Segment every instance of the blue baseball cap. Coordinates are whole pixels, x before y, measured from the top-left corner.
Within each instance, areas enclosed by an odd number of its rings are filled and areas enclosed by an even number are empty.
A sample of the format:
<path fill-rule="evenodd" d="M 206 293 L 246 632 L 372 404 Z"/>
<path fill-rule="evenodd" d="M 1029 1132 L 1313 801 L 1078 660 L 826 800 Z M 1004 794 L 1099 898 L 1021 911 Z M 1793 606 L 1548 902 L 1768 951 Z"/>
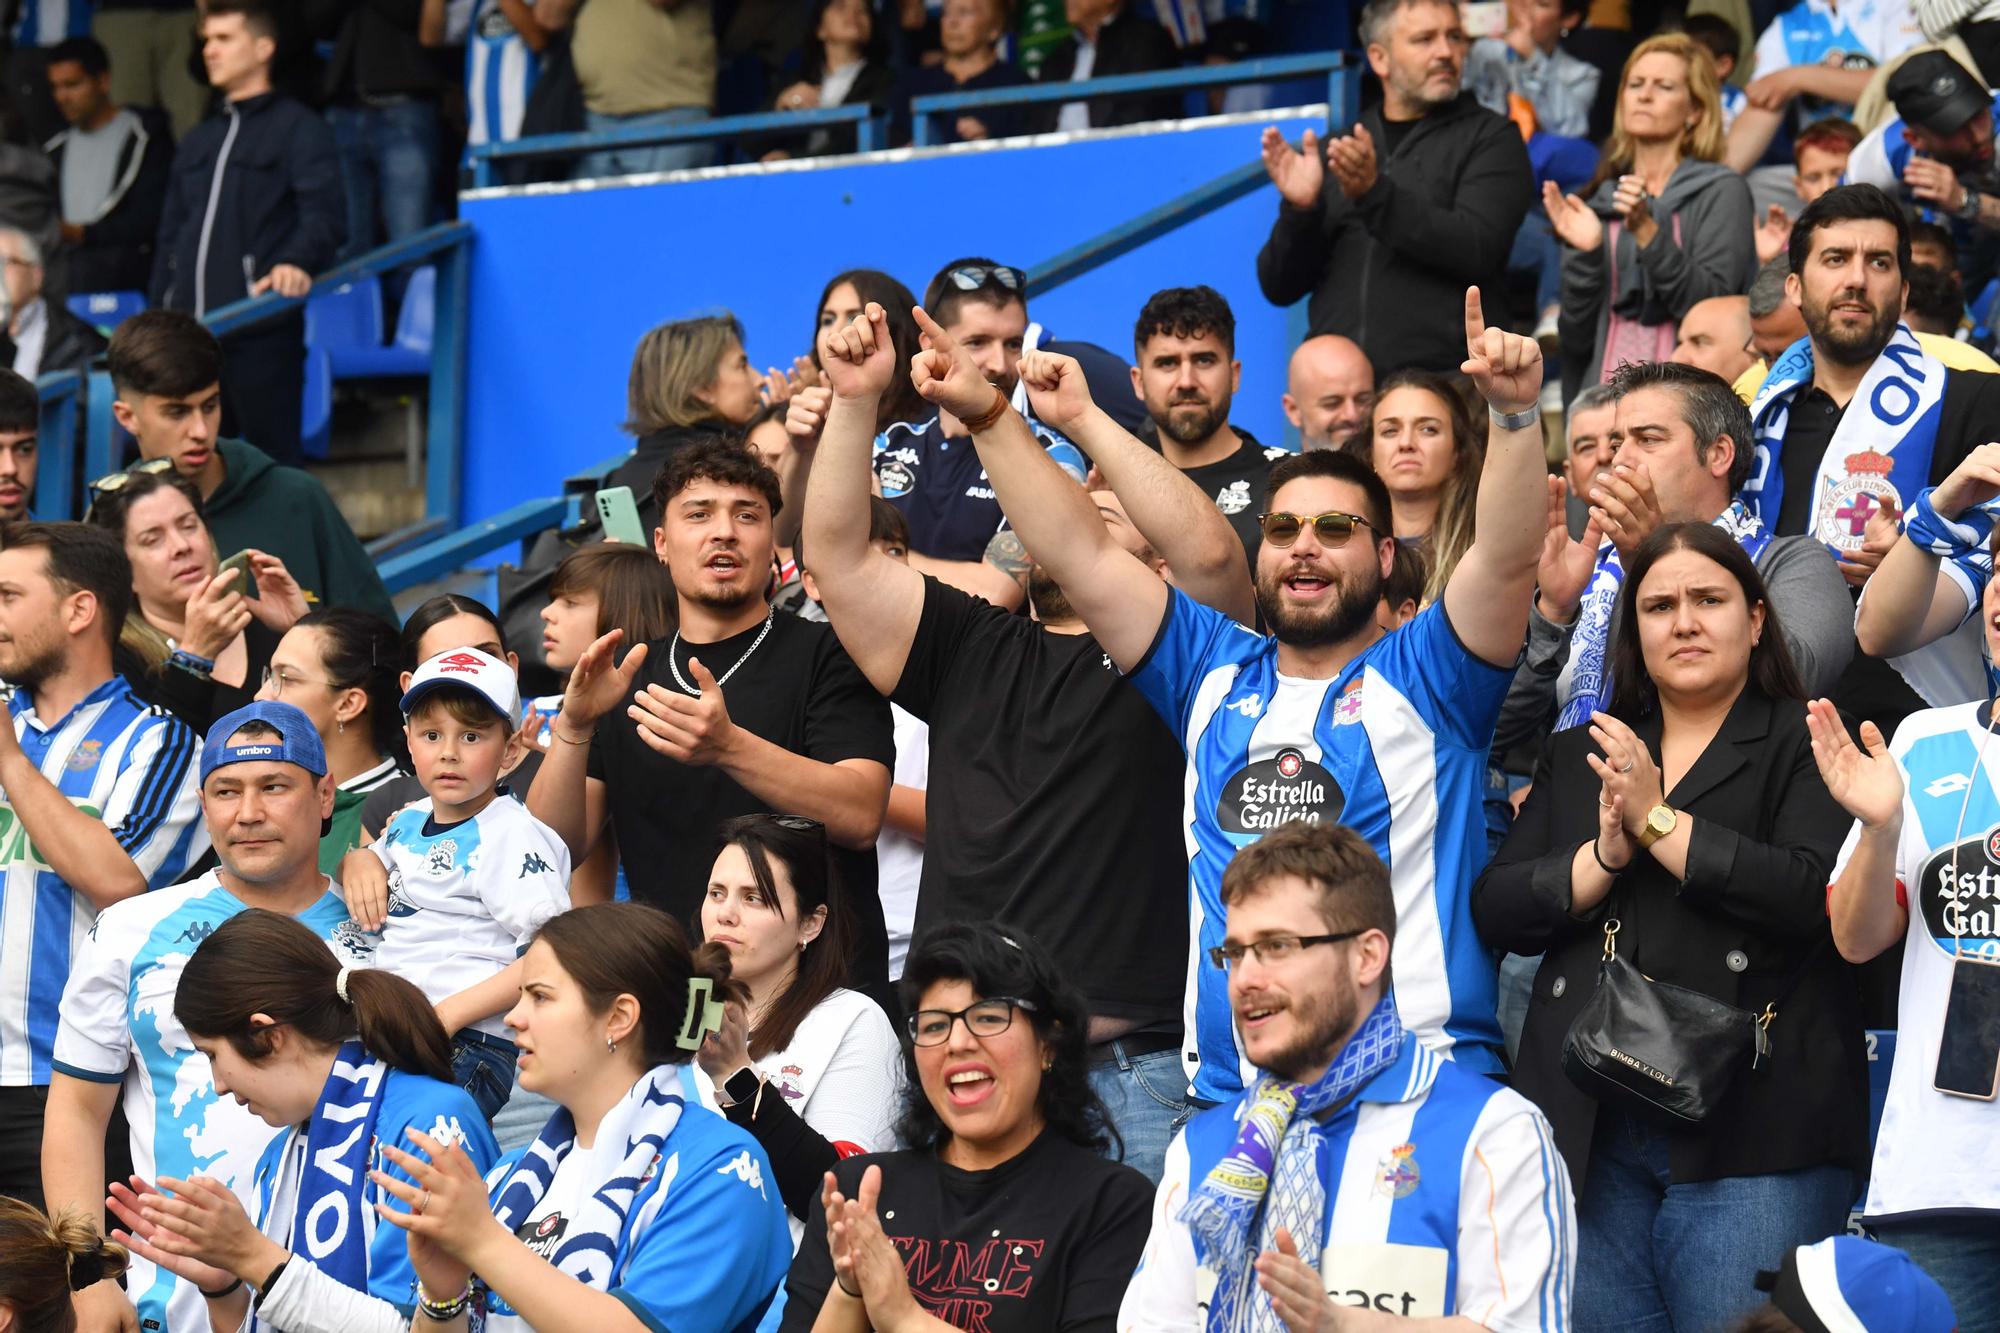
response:
<path fill-rule="evenodd" d="M 202 785 L 215 769 L 231 764 L 245 762 L 278 762 L 295 764 L 317 777 L 326 776 L 328 769 L 323 742 L 308 717 L 296 706 L 278 701 L 257 701 L 227 714 L 213 725 L 202 748 L 199 779 Z M 225 744 L 231 736 L 251 722 L 264 723 L 279 732 L 280 740 L 261 737 L 233 747 Z"/>
<path fill-rule="evenodd" d="M 1780 1271 L 1758 1273 L 1757 1287 L 1770 1292 L 1773 1305 L 1808 1333 L 1951 1333 L 1956 1327 L 1955 1312 L 1943 1289 L 1904 1252 L 1888 1245 L 1848 1235 L 1839 1235 L 1786 1253 Z"/>

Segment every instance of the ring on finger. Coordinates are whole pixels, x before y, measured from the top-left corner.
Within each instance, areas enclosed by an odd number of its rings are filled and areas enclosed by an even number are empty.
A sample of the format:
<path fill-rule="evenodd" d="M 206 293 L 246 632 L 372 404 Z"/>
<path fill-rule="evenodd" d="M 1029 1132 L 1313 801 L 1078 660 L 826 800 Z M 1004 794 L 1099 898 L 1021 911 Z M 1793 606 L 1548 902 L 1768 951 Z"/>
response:
<path fill-rule="evenodd" d="M 1636 760 L 1628 760 L 1622 768 L 1618 770 L 1621 774 L 1632 772 L 1636 764 Z"/>

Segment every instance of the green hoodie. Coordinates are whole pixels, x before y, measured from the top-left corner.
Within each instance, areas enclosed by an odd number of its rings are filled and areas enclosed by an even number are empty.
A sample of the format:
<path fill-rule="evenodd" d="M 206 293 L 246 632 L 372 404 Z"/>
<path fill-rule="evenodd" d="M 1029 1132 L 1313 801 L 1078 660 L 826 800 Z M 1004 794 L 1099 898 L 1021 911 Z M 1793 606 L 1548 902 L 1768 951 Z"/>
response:
<path fill-rule="evenodd" d="M 320 482 L 301 469 L 278 465 L 256 447 L 239 440 L 220 439 L 216 448 L 225 470 L 224 480 L 203 506 L 219 557 L 252 548 L 280 558 L 316 606 L 350 607 L 382 616 L 391 625 L 401 625 L 391 599 L 368 555 Z"/>

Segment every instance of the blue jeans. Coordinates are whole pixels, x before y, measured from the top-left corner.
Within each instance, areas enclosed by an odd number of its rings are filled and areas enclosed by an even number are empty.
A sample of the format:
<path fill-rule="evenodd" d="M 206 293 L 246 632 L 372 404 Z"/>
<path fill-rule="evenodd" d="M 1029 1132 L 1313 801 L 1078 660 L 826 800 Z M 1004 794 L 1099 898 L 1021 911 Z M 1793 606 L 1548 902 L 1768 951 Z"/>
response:
<path fill-rule="evenodd" d="M 513 1088 L 517 1049 L 511 1041 L 466 1028 L 454 1037 L 451 1052 L 453 1080 L 472 1097 L 489 1124 L 508 1100 Z"/>
<path fill-rule="evenodd" d="M 1872 1224 L 1867 1228 L 1879 1241 L 1902 1250 L 1944 1288 L 1957 1314 L 1959 1333 L 1993 1333 L 2000 1328 L 2000 1219 L 1989 1217 Z"/>
<path fill-rule="evenodd" d="M 1693 1183 L 1673 1183 L 1667 1133 L 1608 1106 L 1600 1111 L 1584 1184 L 1577 1200 L 1578 1246 L 1572 1320 L 1576 1333 L 1635 1330 L 1645 1333 L 1704 1333 L 1726 1327 L 1767 1299 L 1753 1284 L 1758 1270 L 1776 1270 L 1788 1249 L 1843 1232 L 1856 1185 L 1848 1169 L 1830 1166 Z"/>
<path fill-rule="evenodd" d="M 1106 1044 L 1111 1056 L 1094 1062 L 1089 1069 L 1090 1085 L 1103 1101 L 1123 1142 L 1122 1161 L 1158 1183 L 1163 1172 L 1165 1155 L 1172 1141 L 1192 1113 L 1187 1098 L 1187 1079 L 1177 1046 L 1137 1056 L 1130 1055 L 1120 1040 Z"/>
<path fill-rule="evenodd" d="M 433 102 L 411 98 L 355 107 L 329 107 L 325 114 L 334 135 L 347 208 L 347 237 L 340 257 L 348 258 L 422 229 L 431 219 L 434 180 L 440 154 L 438 108 Z M 377 237 L 378 214 L 381 234 Z"/>
<path fill-rule="evenodd" d="M 534 1140 L 559 1108 L 558 1104 L 549 1098 L 516 1085 L 504 1108 L 492 1117 L 491 1124 L 496 1140 L 504 1153 L 526 1146 Z"/>
<path fill-rule="evenodd" d="M 578 160 L 573 177 L 578 180 L 698 168 L 711 164 L 716 150 L 713 142 L 697 141 L 641 147 L 615 147 L 588 153 Z M 669 125 L 699 121 L 709 117 L 706 108 L 684 107 L 619 117 L 586 111 L 586 129 L 592 132 L 639 126 Z"/>
<path fill-rule="evenodd" d="M 1515 236 L 1507 262 L 1507 271 L 1531 273 L 1536 282 L 1535 313 L 1538 319 L 1540 312 L 1560 302 L 1561 251 L 1547 218 L 1532 212 L 1523 222 Z"/>

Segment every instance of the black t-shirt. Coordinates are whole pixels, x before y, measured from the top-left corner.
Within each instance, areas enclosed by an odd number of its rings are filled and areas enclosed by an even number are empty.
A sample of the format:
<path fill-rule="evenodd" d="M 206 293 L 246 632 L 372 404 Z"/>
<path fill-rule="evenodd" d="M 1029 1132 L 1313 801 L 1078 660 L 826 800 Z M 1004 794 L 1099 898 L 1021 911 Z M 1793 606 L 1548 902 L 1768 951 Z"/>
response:
<path fill-rule="evenodd" d="M 1778 462 L 1783 475 L 1784 492 L 1775 531 L 1782 536 L 1811 532 L 1820 465 L 1845 412 L 1821 389 L 1808 385 L 1793 401 Z M 1993 436 L 1993 422 L 2000 417 L 2000 375 L 1947 369 L 1928 485 L 1941 483 L 1974 447 Z M 1926 705 L 1888 661 L 1857 652 L 1831 693 L 1840 709 L 1877 722 L 1889 736 L 1898 722 Z M 1902 496 L 1905 507 L 1916 497 Z"/>
<path fill-rule="evenodd" d="M 1148 703 L 1112 669 L 1099 644 L 1088 635 L 1060 635 L 927 577 L 924 608 L 894 700 L 929 725 L 928 832 L 914 934 L 943 921 L 1001 919 L 1021 926 L 1052 952 L 1065 975 L 1084 990 L 1095 1013 L 1170 1028 L 1179 1027 L 1187 970 L 1187 867 L 1179 821 L 1185 760 L 1174 737 Z"/>
<path fill-rule="evenodd" d="M 742 659 L 722 691 L 733 724 L 796 754 L 823 763 L 866 758 L 893 770 L 894 752 L 889 709 L 824 625 L 777 614 L 763 643 L 745 658 L 765 623 L 719 642 L 697 645 L 669 640 L 654 641 L 634 685 L 637 692 L 652 684 L 679 692 L 668 657 L 690 681 L 688 658 L 697 656 L 719 679 Z M 611 821 L 633 898 L 667 911 L 685 924 L 695 921 L 707 885 L 720 823 L 743 814 L 788 812 L 753 795 L 716 766 L 686 766 L 646 746 L 623 707 L 606 714 L 596 728 L 589 758 L 589 775 L 605 782 Z M 887 994 L 887 951 L 874 852 L 832 847 L 832 867 L 851 909 L 861 939 L 850 984 L 873 995 Z"/>
<path fill-rule="evenodd" d="M 928 1150 L 851 1157 L 833 1167 L 843 1195 L 855 1198 L 863 1171 L 872 1164 L 883 1168 L 878 1206 L 884 1232 L 901 1253 L 917 1304 L 952 1327 L 1004 1333 L 1111 1333 L 1123 1295 L 1148 1238 L 1153 1187 L 1142 1174 L 1047 1132 L 1011 1161 L 983 1172 L 959 1171 Z M 789 1277 L 781 1333 L 808 1333 L 833 1282 L 823 1210 L 817 1191 Z"/>
<path fill-rule="evenodd" d="M 1239 449 L 1226 459 L 1194 468 L 1183 469 L 1184 475 L 1213 500 L 1242 540 L 1250 566 L 1254 569 L 1256 554 L 1262 538 L 1258 517 L 1265 509 L 1267 479 L 1273 463 L 1287 456 L 1286 450 L 1265 448 L 1247 430 L 1231 425 L 1242 442 Z"/>

